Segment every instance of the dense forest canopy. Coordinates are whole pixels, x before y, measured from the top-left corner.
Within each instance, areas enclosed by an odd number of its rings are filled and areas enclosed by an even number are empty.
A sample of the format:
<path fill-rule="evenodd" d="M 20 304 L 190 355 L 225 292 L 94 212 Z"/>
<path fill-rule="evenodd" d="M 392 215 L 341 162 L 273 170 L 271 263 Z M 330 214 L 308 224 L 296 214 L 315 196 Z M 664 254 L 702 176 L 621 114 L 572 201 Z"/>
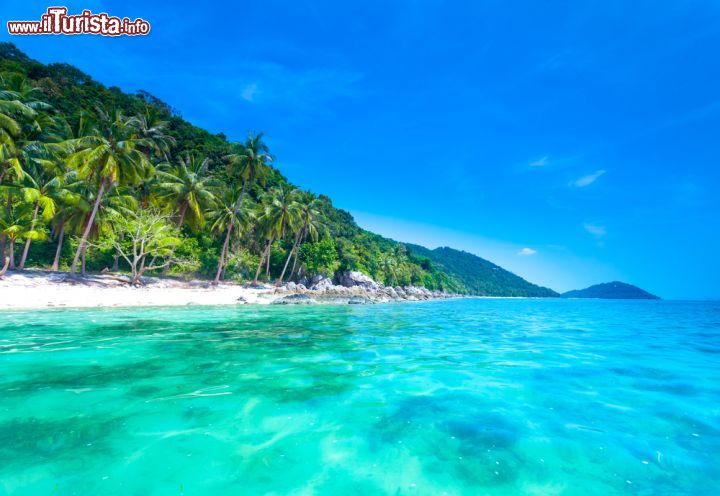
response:
<path fill-rule="evenodd" d="M 359 228 L 349 213 L 334 207 L 329 197 L 304 191 L 289 183 L 273 165 L 273 157 L 261 134 L 250 134 L 243 143 L 229 142 L 223 134 L 212 134 L 185 121 L 174 108 L 145 91 L 130 95 L 115 87 L 106 87 L 69 64 L 42 64 L 27 57 L 12 44 L 1 43 L 0 48 L 0 251 L 16 271 L 33 266 L 80 273 L 105 270 L 129 272 L 137 282 L 143 275 L 160 274 L 238 281 L 281 281 L 307 279 L 320 275 L 330 278 L 342 271 L 361 271 L 382 284 L 397 286 L 413 285 L 456 293 L 507 296 L 557 296 L 549 289 L 538 287 L 476 256 L 447 248 L 431 250 L 394 241 Z"/>

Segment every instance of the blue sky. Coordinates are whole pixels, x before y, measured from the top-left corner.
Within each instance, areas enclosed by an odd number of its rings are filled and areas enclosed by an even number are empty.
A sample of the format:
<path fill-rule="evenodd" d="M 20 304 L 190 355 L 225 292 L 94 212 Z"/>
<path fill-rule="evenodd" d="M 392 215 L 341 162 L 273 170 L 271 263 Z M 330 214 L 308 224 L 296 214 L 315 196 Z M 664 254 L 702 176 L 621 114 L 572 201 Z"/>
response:
<path fill-rule="evenodd" d="M 84 8 L 132 18 L 142 17 L 152 24 L 151 36 L 119 39 L 84 36 L 11 37 L 1 33 L 40 62 L 68 61 L 102 82 L 129 91 L 144 89 L 175 106 L 185 118 L 200 126 L 241 140 L 251 130 L 264 131 L 282 172 L 298 185 L 333 198 L 337 206 L 351 211 L 362 226 L 400 240 L 465 249 L 496 262 L 530 280 L 561 291 L 615 279 L 631 282 L 667 298 L 720 298 L 720 196 L 717 191 L 720 174 L 720 5 L 716 2 L 575 1 L 517 2 L 484 1 L 242 2 L 215 3 L 108 1 L 64 2 L 74 14 Z M 37 19 L 47 6 L 34 1 L 0 1 L 4 20 Z"/>

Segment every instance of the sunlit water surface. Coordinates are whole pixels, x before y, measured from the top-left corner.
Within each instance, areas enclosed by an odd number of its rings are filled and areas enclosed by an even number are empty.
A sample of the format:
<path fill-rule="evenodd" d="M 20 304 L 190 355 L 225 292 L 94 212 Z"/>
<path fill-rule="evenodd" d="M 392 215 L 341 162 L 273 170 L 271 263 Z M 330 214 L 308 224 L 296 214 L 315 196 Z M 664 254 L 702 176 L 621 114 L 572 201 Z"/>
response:
<path fill-rule="evenodd" d="M 485 299 L 367 306 L 251 307 L 25 311 L 0 313 L 0 495 L 136 495 L 335 494 L 342 495 L 562 494 L 601 495 L 623 494 L 720 495 L 720 303 L 629 301 L 492 300 Z"/>

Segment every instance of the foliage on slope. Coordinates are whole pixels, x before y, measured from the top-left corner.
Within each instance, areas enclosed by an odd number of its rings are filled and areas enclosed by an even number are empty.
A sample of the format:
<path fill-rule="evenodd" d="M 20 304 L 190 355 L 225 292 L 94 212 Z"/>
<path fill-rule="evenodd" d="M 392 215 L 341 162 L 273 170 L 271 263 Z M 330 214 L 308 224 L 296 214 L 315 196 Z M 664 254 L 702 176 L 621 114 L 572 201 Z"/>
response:
<path fill-rule="evenodd" d="M 407 246 L 359 228 L 349 213 L 334 207 L 329 197 L 321 195 L 317 198 L 320 214 L 319 223 L 322 227 L 319 239 L 303 239 L 297 251 L 300 268 L 298 275 L 310 276 L 320 274 L 330 276 L 337 271 L 358 270 L 387 285 L 421 285 L 429 288 L 469 294 L 517 296 L 555 296 L 554 292 L 535 286 L 478 257 L 449 249 L 429 250 L 421 247 Z M 220 184 L 233 182 L 226 168 L 227 157 L 242 145 L 230 143 L 223 134 L 212 134 L 185 121 L 175 109 L 143 90 L 132 96 L 115 87 L 105 87 L 73 66 L 59 63 L 46 65 L 30 59 L 12 44 L 2 43 L 0 47 L 0 70 L 3 75 L 20 74 L 41 91 L 52 108 L 52 116 L 63 120 L 72 129 L 78 128 L 81 115 L 102 107 L 106 111 L 119 111 L 128 116 L 141 116 L 151 122 L 163 122 L 164 132 L 173 142 L 170 160 L 188 153 L 209 159 L 209 175 Z M 194 274 L 211 278 L 224 250 L 222 237 L 208 228 L 191 229 L 186 226 L 182 228 L 183 242 L 176 251 L 183 257 L 197 261 Z M 231 242 L 223 277 L 250 280 L 257 264 L 261 265 L 265 238 L 255 226 L 250 225 L 245 233 Z M 293 236 L 284 234 L 276 239 L 270 239 L 268 278 L 278 278 L 293 252 Z M 266 180 L 249 188 L 246 208 L 256 210 L 260 207 L 261 199 L 268 191 L 292 187 L 279 171 L 269 166 Z M 28 259 L 29 264 L 49 266 L 56 248 L 49 236 L 34 240 Z M 87 262 L 89 270 L 100 270 L 113 264 L 113 251 L 99 248 L 87 251 Z M 155 192 L 150 178 L 144 184 L 134 184 L 128 194 L 140 202 L 163 203 L 152 197 Z M 68 266 L 73 251 L 78 247 L 78 237 L 71 237 L 61 251 L 60 267 Z M 94 194 L 89 190 L 87 200 L 91 200 Z M 208 217 L 220 214 L 208 211 Z"/>
<path fill-rule="evenodd" d="M 533 284 L 514 274 L 482 258 L 466 252 L 446 247 L 442 247 L 431 250 L 421 246 L 409 244 L 408 247 L 409 251 L 419 257 L 424 257 L 428 259 L 437 267 L 458 279 L 458 284 L 463 286 L 470 294 L 486 296 L 545 297 L 557 297 L 557 293 L 550 289 Z"/>

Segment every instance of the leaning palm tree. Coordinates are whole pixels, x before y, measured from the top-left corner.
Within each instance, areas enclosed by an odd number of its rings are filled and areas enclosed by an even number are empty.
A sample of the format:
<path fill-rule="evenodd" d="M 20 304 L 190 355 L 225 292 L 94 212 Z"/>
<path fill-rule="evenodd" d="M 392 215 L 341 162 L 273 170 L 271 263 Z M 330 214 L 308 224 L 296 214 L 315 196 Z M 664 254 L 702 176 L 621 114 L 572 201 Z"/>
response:
<path fill-rule="evenodd" d="M 69 193 L 63 186 L 63 176 L 49 175 L 39 175 L 38 180 L 27 175 L 20 189 L 25 202 L 33 206 L 33 212 L 31 221 L 31 225 L 35 228 L 40 213 L 43 222 L 50 222 L 55 215 L 58 202 Z M 27 236 L 18 269 L 23 271 L 31 243 L 33 238 Z"/>
<path fill-rule="evenodd" d="M 68 193 L 61 199 L 51 224 L 53 237 L 57 239 L 56 254 L 51 269 L 55 271 L 59 270 L 60 257 L 66 236 L 82 234 L 85 227 L 94 203 L 96 190 L 93 185 L 78 178 L 78 171 L 70 170 L 63 177 L 64 188 Z"/>
<path fill-rule="evenodd" d="M 73 232 L 73 222 L 81 216 L 77 215 L 82 212 L 89 212 L 91 207 L 83 196 L 72 193 L 63 198 L 57 209 L 54 217 L 51 222 L 51 235 L 57 241 L 54 259 L 50 270 L 57 272 L 59 268 L 60 259 L 65 238 L 67 232 Z M 82 219 L 86 218 L 83 214 Z M 81 231 L 81 228 L 76 230 Z"/>
<path fill-rule="evenodd" d="M 116 185 L 133 184 L 143 178 L 152 167 L 149 157 L 141 150 L 152 148 L 152 144 L 148 138 L 138 137 L 139 121 L 136 117 L 125 117 L 117 110 L 112 117 L 98 108 L 98 125 L 89 134 L 70 141 L 68 145 L 77 150 L 65 160 L 70 168 L 77 170 L 79 178 L 88 181 L 97 186 L 97 193 L 93 207 L 84 229 L 71 266 L 71 274 L 76 274 L 79 259 L 87 246 L 88 237 L 94 225 L 96 216 L 104 195 Z"/>
<path fill-rule="evenodd" d="M 15 261 L 14 250 L 16 242 L 26 239 L 42 240 L 47 239 L 47 234 L 44 229 L 35 225 L 32 221 L 32 209 L 30 204 L 22 202 L 7 209 L 3 209 L 3 213 L 0 216 L 0 232 L 6 236 L 9 242 L 9 261 L 8 265 L 10 269 L 15 269 Z"/>
<path fill-rule="evenodd" d="M 187 153 L 183 156 L 179 157 L 176 164 L 163 163 L 158 167 L 156 175 L 158 179 L 157 186 L 159 190 L 158 197 L 161 203 L 168 205 L 174 210 L 176 226 L 181 227 L 186 223 L 193 231 L 202 228 L 205 222 L 205 213 L 212 203 L 214 197 L 211 188 L 215 183 L 207 176 L 210 159 Z"/>
<path fill-rule="evenodd" d="M 291 278 L 296 266 L 300 244 L 309 236 L 312 241 L 317 241 L 320 232 L 323 228 L 320 218 L 320 201 L 311 194 L 306 194 L 299 200 L 300 218 L 301 224 L 297 230 L 294 242 L 289 252 L 280 277 L 278 281 L 279 286 L 282 282 L 290 260 L 294 256 L 294 261 L 289 278 Z"/>
<path fill-rule="evenodd" d="M 214 197 L 211 189 L 216 183 L 206 175 L 210 163 L 210 159 L 188 153 L 183 156 L 179 156 L 175 166 L 165 162 L 159 165 L 155 175 L 155 187 L 153 192 L 156 196 L 158 203 L 168 205 L 175 216 L 175 224 L 178 229 L 186 224 L 194 231 L 202 228 L 205 223 L 205 213 L 213 203 Z M 175 247 L 171 247 L 170 256 L 174 254 Z M 170 266 L 166 265 L 163 269 L 166 273 Z M 154 258 L 150 265 L 154 265 Z"/>
<path fill-rule="evenodd" d="M 215 235 L 227 237 L 226 233 L 230 231 L 230 224 L 234 226 L 232 230 L 233 236 L 236 239 L 250 231 L 255 222 L 256 214 L 252 207 L 250 199 L 246 197 L 238 208 L 236 202 L 240 193 L 238 189 L 228 188 L 215 189 L 214 200 L 211 215 L 212 224 L 210 229 Z M 224 276 L 230 253 L 229 240 L 228 242 L 228 248 L 223 250 L 221 254 L 223 269 L 219 276 L 215 276 L 218 283 Z"/>
<path fill-rule="evenodd" d="M 227 174 L 235 189 L 240 184 L 240 190 L 235 202 L 234 213 L 228 226 L 224 243 L 222 247 L 214 284 L 219 282 L 227 258 L 230 240 L 235 226 L 235 218 L 248 190 L 253 187 L 256 182 L 264 183 L 272 159 L 267 146 L 262 140 L 263 133 L 250 134 L 243 145 L 236 144 L 237 151 L 225 157 L 227 161 Z"/>
<path fill-rule="evenodd" d="M 287 186 L 275 188 L 268 192 L 261 207 L 261 214 L 259 218 L 259 225 L 267 243 L 265 248 L 261 255 L 253 283 L 256 284 L 264 262 L 266 262 L 266 277 L 269 277 L 269 265 L 271 248 L 274 240 L 283 239 L 289 229 L 296 229 L 300 221 L 300 206 L 298 202 L 300 190 Z"/>

